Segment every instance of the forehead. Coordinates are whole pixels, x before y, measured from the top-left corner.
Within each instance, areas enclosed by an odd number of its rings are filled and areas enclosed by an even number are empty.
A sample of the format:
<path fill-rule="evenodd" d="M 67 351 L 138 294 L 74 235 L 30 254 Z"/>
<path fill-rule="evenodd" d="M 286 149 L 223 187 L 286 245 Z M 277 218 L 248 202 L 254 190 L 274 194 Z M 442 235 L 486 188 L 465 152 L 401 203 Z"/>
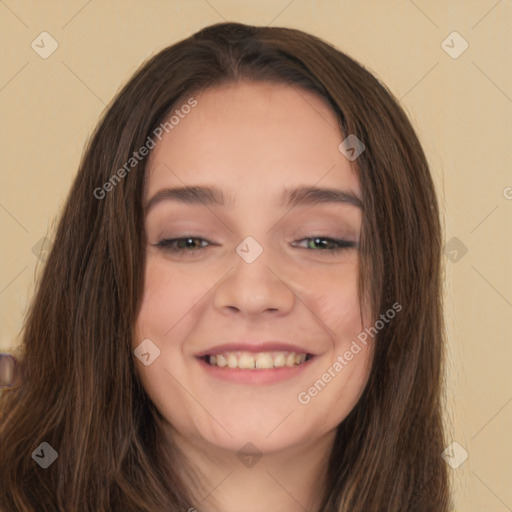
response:
<path fill-rule="evenodd" d="M 153 150 L 148 163 L 146 197 L 151 196 L 161 188 L 213 183 L 231 193 L 234 201 L 264 200 L 281 193 L 283 188 L 304 185 L 340 188 L 360 196 L 359 180 L 355 171 L 338 149 L 342 137 L 335 114 L 324 99 L 298 87 L 281 84 L 244 81 L 208 89 L 192 97 L 198 102 L 193 109 L 179 110 L 187 101 L 188 97 L 174 106 L 173 112 L 181 113 L 179 122 L 166 132 Z"/>

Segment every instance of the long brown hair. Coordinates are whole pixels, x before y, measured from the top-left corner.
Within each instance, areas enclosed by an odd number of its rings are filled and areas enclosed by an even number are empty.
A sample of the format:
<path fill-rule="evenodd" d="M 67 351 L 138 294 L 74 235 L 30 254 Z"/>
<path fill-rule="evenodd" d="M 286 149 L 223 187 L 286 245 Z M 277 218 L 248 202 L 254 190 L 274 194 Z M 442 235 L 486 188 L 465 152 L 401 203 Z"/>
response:
<path fill-rule="evenodd" d="M 376 316 L 398 302 L 404 309 L 377 335 L 370 377 L 359 402 L 339 427 L 328 466 L 328 488 L 317 492 L 323 497 L 320 512 L 448 511 L 450 503 L 447 471 L 443 459 L 442 390 L 444 366 L 444 331 L 442 311 L 441 231 L 437 199 L 425 155 L 407 117 L 390 92 L 362 66 L 323 40 L 295 29 L 224 23 L 210 26 L 158 53 L 141 67 L 112 102 L 88 144 L 65 207 L 22 332 L 20 348 L 21 377 L 15 386 L 2 392 L 0 404 L 1 508 L 5 511 L 59 510 L 64 511 L 183 511 L 194 505 L 181 479 L 183 466 L 176 451 L 164 473 L 155 423 L 159 415 L 137 379 L 133 360 L 132 341 L 142 291 L 145 247 L 142 200 L 147 157 L 126 168 L 126 163 L 181 100 L 212 86 L 245 79 L 289 84 L 298 90 L 310 90 L 327 100 L 338 117 L 342 139 L 352 133 L 364 143 L 366 149 L 353 164 L 360 179 L 364 206 L 360 239 L 359 301 L 367 301 Z M 37 466 L 30 454 L 45 441 L 58 452 L 58 460 L 46 469 Z M 112 182 L 112 176 L 124 166 L 123 178 Z M 108 193 L 93 193 L 111 180 Z"/>

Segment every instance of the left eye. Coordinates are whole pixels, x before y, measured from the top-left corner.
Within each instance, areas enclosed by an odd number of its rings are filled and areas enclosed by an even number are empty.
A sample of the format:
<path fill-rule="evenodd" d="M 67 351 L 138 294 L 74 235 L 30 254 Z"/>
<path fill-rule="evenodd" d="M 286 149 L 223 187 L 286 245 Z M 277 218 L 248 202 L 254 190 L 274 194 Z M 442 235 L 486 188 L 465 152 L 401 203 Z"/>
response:
<path fill-rule="evenodd" d="M 340 239 L 336 239 L 325 237 L 311 237 L 301 240 L 300 242 L 307 241 L 307 248 L 312 249 L 311 244 L 317 245 L 317 244 L 321 245 L 320 250 L 324 251 L 335 252 L 350 248 L 356 247 L 356 242 Z"/>
<path fill-rule="evenodd" d="M 160 240 L 155 246 L 159 247 L 168 251 L 178 253 L 188 253 L 197 252 L 205 248 L 209 245 L 215 245 L 204 239 L 199 237 L 182 237 L 184 238 L 164 239 Z M 298 241 L 301 242 L 307 242 L 307 249 L 335 252 L 350 248 L 356 247 L 356 242 L 340 239 L 336 239 L 325 237 L 309 237 Z"/>

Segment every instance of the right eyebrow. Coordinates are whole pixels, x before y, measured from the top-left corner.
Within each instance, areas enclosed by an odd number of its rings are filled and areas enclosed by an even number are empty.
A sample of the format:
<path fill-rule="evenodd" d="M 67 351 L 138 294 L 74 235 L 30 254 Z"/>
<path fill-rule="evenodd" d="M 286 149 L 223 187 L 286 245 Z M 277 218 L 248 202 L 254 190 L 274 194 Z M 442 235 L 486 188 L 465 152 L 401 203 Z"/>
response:
<path fill-rule="evenodd" d="M 186 187 L 166 188 L 159 191 L 146 203 L 145 209 L 147 213 L 156 204 L 165 200 L 172 200 L 189 204 L 201 204 L 225 206 L 226 203 L 224 195 L 221 189 L 215 186 L 184 186 Z"/>

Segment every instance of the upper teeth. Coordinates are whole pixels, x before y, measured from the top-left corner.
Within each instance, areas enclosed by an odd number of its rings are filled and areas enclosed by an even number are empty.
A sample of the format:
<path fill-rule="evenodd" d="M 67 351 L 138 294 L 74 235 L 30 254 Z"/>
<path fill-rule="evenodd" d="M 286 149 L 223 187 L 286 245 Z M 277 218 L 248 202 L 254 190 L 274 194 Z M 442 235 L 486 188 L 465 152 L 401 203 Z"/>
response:
<path fill-rule="evenodd" d="M 245 369 L 265 369 L 282 367 L 286 366 L 290 367 L 301 364 L 306 361 L 307 353 L 283 352 L 268 352 L 262 353 L 240 352 L 227 352 L 209 356 L 209 363 L 214 366 Z"/>

